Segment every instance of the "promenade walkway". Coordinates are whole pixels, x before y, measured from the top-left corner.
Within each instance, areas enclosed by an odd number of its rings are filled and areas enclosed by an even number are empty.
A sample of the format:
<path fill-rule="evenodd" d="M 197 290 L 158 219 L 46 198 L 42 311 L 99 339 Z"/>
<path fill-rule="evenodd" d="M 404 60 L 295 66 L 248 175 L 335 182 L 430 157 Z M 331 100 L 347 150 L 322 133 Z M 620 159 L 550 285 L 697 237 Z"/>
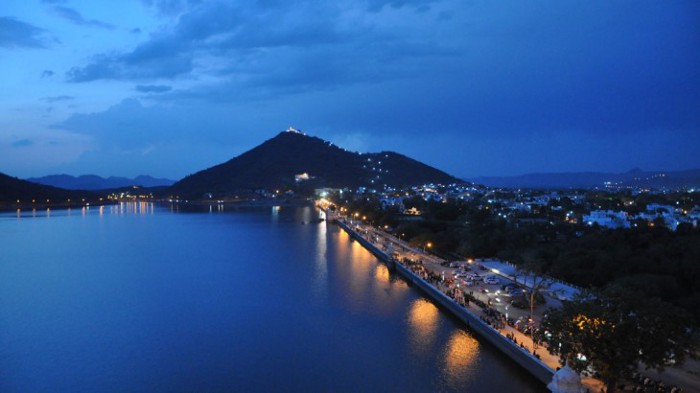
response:
<path fill-rule="evenodd" d="M 427 253 L 420 249 L 411 246 L 406 242 L 376 228 L 348 219 L 347 223 L 366 239 L 382 249 L 387 250 L 390 244 L 394 252 L 398 254 L 400 258 L 407 258 L 411 260 L 420 260 L 425 268 L 437 275 L 447 278 L 452 277 L 452 272 L 457 269 L 443 266 L 444 260 L 434 255 Z M 535 354 L 549 367 L 554 371 L 560 366 L 559 357 L 548 352 L 546 348 L 540 345 L 536 347 L 531 337 L 508 325 L 504 324 L 498 331 L 506 338 L 510 336 L 514 338 L 514 342 L 529 352 Z M 600 392 L 604 385 L 601 381 L 585 376 L 581 378 L 583 385 L 591 392 Z M 490 300 L 488 294 L 480 291 L 485 285 L 481 283 L 467 289 L 474 297 L 486 303 Z M 477 316 L 488 320 L 489 316 L 484 309 L 471 302 L 464 307 Z M 529 311 L 517 310 L 512 316 L 516 317 L 529 315 Z M 437 285 L 438 289 L 445 293 L 455 288 L 442 285 Z"/>
<path fill-rule="evenodd" d="M 399 259 L 405 258 L 415 261 L 420 261 L 425 270 L 444 280 L 451 278 L 456 269 L 444 266 L 446 261 L 421 249 L 412 246 L 406 242 L 372 226 L 364 225 L 359 221 L 348 218 L 347 222 L 356 232 L 379 248 L 386 251 L 390 249 L 398 255 Z M 700 392 L 700 381 L 697 377 L 700 373 L 700 362 L 691 360 L 682 368 L 673 368 L 662 373 L 658 373 L 652 370 L 639 370 L 652 378 L 662 381 L 668 385 L 676 385 L 683 388 L 685 392 L 696 391 Z M 530 311 L 507 306 L 507 299 L 496 301 L 496 291 L 501 285 L 487 285 L 482 282 L 476 282 L 473 286 L 459 289 L 480 301 L 489 305 L 488 308 L 496 310 L 510 318 L 526 320 L 529 316 Z M 559 356 L 550 353 L 544 346 L 535 344 L 530 336 L 507 324 L 498 325 L 497 330 L 503 337 L 514 341 L 517 345 L 538 357 L 545 364 L 553 370 L 560 368 Z M 537 307 L 535 311 L 534 320 L 540 320 L 544 311 L 550 307 L 555 307 L 561 304 L 561 299 L 545 294 L 546 303 Z M 585 375 L 581 377 L 583 385 L 591 392 L 596 393 L 603 391 L 603 382 Z M 470 312 L 478 317 L 486 319 L 490 317 L 485 309 L 470 301 L 464 307 Z M 455 287 L 442 282 L 437 282 L 434 286 L 447 295 L 451 297 L 450 293 L 454 294 Z M 483 269 L 479 274 L 491 273 L 490 269 Z M 505 274 L 498 274 L 504 279 L 513 280 Z M 331 215 L 330 219 L 343 219 L 337 215 Z M 632 391 L 628 389 L 619 391 Z"/>

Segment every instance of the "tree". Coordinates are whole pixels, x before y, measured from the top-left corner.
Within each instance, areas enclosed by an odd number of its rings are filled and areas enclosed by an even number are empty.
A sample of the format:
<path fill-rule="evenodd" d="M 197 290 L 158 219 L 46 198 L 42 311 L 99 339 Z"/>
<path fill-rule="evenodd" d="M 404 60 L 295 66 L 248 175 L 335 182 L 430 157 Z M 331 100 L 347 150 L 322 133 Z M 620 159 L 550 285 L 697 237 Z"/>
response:
<path fill-rule="evenodd" d="M 541 291 L 545 289 L 551 284 L 551 280 L 546 276 L 547 264 L 544 260 L 549 258 L 541 250 L 536 255 L 526 254 L 523 261 L 518 270 L 522 273 L 523 279 L 523 284 L 527 289 L 527 294 L 526 298 L 530 309 L 530 320 L 534 322 L 534 309 L 538 299 L 542 298 Z M 517 283 L 517 276 L 515 280 Z"/>
<path fill-rule="evenodd" d="M 559 308 L 548 310 L 536 335 L 538 339 L 548 343 L 549 352 L 560 355 L 561 364 L 567 363 L 579 372 L 591 366 L 606 385 L 608 393 L 615 392 L 618 381 L 622 378 L 630 378 L 640 365 L 661 371 L 668 364 L 680 364 L 689 356 L 694 357 L 699 349 L 697 333 L 690 328 L 690 319 L 684 311 L 654 298 L 644 298 L 636 293 L 613 286 L 594 296 L 589 294 L 565 303 Z"/>

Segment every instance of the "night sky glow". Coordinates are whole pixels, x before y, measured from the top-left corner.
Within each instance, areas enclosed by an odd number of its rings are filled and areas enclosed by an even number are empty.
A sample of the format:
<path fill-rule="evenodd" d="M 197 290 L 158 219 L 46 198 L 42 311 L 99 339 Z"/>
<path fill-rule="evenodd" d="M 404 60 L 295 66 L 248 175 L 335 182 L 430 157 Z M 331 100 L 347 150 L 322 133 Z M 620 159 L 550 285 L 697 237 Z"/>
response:
<path fill-rule="evenodd" d="M 633 168 L 674 170 L 700 168 L 700 1 L 491 1 L 437 0 L 272 1 L 127 0 L 120 1 L 2 0 L 0 10 L 0 171 L 20 178 L 58 173 L 130 176 L 145 174 L 176 179 L 234 157 L 291 126 L 356 151 L 394 150 L 459 176 L 512 175 L 533 172 L 599 171 L 620 172 Z"/>

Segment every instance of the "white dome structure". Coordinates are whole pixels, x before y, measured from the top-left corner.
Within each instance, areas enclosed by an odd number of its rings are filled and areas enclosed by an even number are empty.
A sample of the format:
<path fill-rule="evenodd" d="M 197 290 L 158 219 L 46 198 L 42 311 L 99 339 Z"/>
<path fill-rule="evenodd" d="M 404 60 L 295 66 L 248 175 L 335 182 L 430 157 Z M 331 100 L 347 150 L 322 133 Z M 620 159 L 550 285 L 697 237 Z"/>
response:
<path fill-rule="evenodd" d="M 567 364 L 554 373 L 552 381 L 546 387 L 553 393 L 580 393 L 584 391 L 579 374 L 568 366 Z"/>

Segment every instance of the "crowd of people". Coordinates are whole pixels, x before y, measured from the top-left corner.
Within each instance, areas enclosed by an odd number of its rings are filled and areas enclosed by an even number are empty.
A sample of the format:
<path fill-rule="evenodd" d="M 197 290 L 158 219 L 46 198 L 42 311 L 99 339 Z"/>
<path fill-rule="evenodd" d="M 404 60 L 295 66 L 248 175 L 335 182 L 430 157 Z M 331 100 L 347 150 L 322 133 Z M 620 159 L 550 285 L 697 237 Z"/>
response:
<path fill-rule="evenodd" d="M 654 380 L 640 373 L 635 373 L 632 378 L 631 383 L 632 381 L 631 391 L 635 393 L 681 393 L 683 390 L 675 385 L 669 386 L 658 380 Z M 627 385 L 620 385 L 621 389 L 625 389 Z"/>
<path fill-rule="evenodd" d="M 459 304 L 466 307 L 472 302 L 482 309 L 481 320 L 497 330 L 503 330 L 507 324 L 533 340 L 532 354 L 539 360 L 540 356 L 537 352 L 538 346 L 542 344 L 535 339 L 536 326 L 529 321 L 506 318 L 503 314 L 486 303 L 476 298 L 472 292 L 466 293 L 456 286 L 455 280 L 451 277 L 445 277 L 426 269 L 421 259 L 415 260 L 407 258 L 402 258 L 396 263 L 401 263 L 422 279 L 436 287 Z M 635 374 L 632 380 L 632 386 L 625 384 L 618 385 L 621 391 L 629 391 L 637 393 L 682 393 L 682 389 L 676 386 L 668 386 L 659 380 L 654 380 L 641 374 Z M 522 340 L 518 341 L 515 333 L 505 332 L 504 336 L 523 349 L 530 351 Z M 367 235 L 369 241 L 376 241 Z"/>

